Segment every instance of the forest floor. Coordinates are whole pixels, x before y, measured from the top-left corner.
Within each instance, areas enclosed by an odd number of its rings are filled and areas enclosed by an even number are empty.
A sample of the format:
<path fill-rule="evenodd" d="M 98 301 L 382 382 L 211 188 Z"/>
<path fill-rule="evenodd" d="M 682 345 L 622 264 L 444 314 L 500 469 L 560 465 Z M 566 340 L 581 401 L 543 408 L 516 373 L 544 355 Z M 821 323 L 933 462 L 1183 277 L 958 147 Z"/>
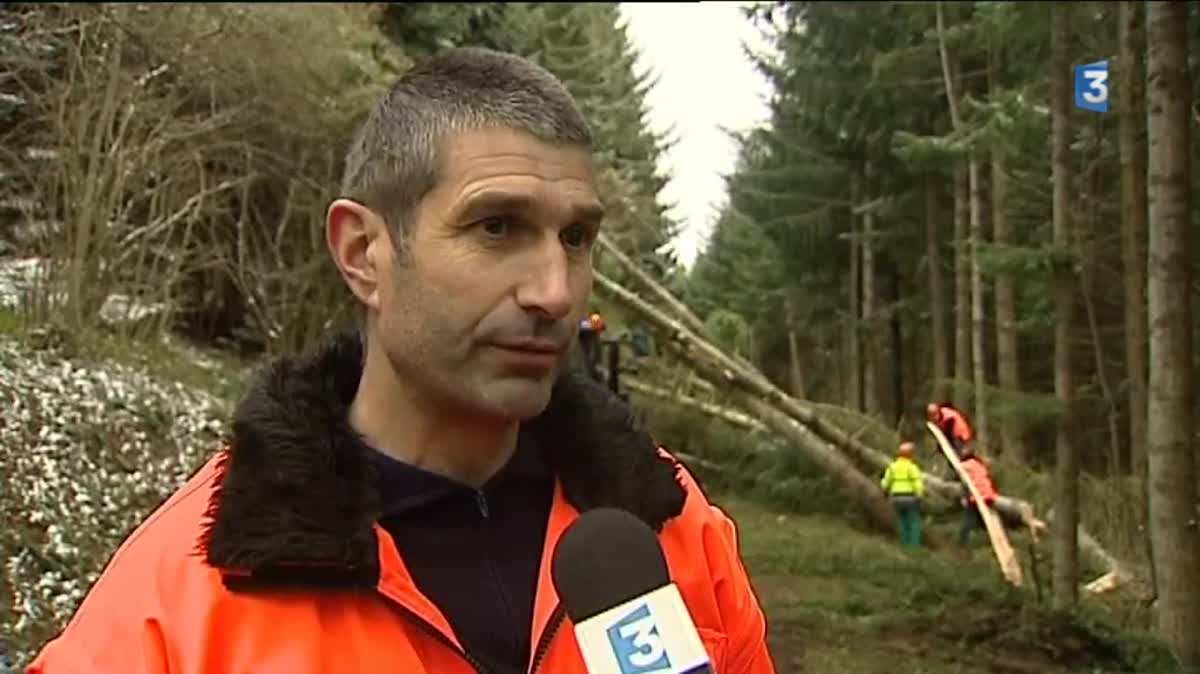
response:
<path fill-rule="evenodd" d="M 0 578 L 0 628 L 19 663 L 63 621 L 120 536 L 215 443 L 215 434 L 251 369 L 246 362 L 167 341 L 141 342 L 109 335 L 85 340 L 88 348 L 46 349 L 62 337 L 22 330 L 12 314 L 0 309 L 0 400 L 17 401 L 17 408 L 0 418 L 0 451 L 8 468 L 0 478 L 0 499 L 7 513 L 42 513 L 0 534 L 0 557 L 10 560 Z M 981 532 L 969 559 L 953 552 L 904 551 L 889 538 L 860 530 L 835 514 L 805 514 L 718 492 L 714 499 L 738 521 L 742 553 L 768 617 L 769 640 L 779 673 L 892 674 L 1122 672 L 1170 673 L 1161 645 L 1139 634 L 1120 630 L 1099 605 L 1059 615 L 1037 601 L 1034 592 L 1013 590 L 1003 583 Z M 46 521 L 62 523 L 44 536 L 25 536 Z M 945 539 L 953 525 L 941 521 L 939 531 Z M 79 480 L 80 475 L 108 475 L 109 479 Z M 130 466 L 156 466 L 152 470 L 131 472 Z"/>
<path fill-rule="evenodd" d="M 738 522 L 742 554 L 768 618 L 768 640 L 779 674 L 838 672 L 848 674 L 1063 674 L 1069 672 L 1171 672 L 1160 646 L 1150 638 L 1115 628 L 1094 606 L 1066 615 L 1038 603 L 1031 591 L 1012 590 L 1003 581 L 981 531 L 968 556 L 951 552 L 907 551 L 877 535 L 858 531 L 824 514 L 797 516 L 741 498 L 716 496 L 715 500 Z"/>

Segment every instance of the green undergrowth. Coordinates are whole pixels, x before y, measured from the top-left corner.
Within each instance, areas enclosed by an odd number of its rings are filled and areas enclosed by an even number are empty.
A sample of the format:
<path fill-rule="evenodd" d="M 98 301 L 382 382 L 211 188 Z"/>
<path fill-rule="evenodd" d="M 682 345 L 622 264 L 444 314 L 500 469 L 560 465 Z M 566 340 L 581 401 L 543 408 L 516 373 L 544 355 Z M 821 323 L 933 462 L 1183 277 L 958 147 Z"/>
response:
<path fill-rule="evenodd" d="M 39 348 L 52 348 L 64 356 L 90 362 L 111 362 L 136 368 L 160 379 L 202 390 L 227 401 L 235 400 L 241 391 L 255 363 L 220 349 L 195 345 L 177 336 L 163 334 L 156 338 L 134 336 L 111 327 L 98 325 L 76 334 L 50 323 L 30 326 L 22 314 L 0 306 L 0 335 L 19 339 Z"/>
<path fill-rule="evenodd" d="M 779 671 L 867 673 L 916 672 L 970 674 L 988 672 L 1173 672 L 1170 656 L 1160 643 L 1142 633 L 1118 629 L 1101 613 L 1085 607 L 1069 613 L 1055 611 L 1001 581 L 984 543 L 973 548 L 969 559 L 931 555 L 925 550 L 907 551 L 878 536 L 856 531 L 834 516 L 823 514 L 798 515 L 745 497 L 718 492 L 713 497 L 737 520 L 742 553 L 769 618 L 769 636 Z"/>

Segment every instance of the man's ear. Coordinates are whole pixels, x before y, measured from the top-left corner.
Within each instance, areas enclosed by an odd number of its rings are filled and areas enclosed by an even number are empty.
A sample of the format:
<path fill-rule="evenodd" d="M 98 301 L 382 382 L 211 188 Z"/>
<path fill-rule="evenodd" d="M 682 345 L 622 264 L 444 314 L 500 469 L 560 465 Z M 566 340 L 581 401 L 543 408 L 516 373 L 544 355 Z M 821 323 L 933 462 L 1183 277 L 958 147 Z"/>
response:
<path fill-rule="evenodd" d="M 356 298 L 369 309 L 378 309 L 379 301 L 378 289 L 383 272 L 381 255 L 389 244 L 384 220 L 371 209 L 356 201 L 348 199 L 336 199 L 327 208 L 325 231 L 328 249 L 341 275 Z"/>

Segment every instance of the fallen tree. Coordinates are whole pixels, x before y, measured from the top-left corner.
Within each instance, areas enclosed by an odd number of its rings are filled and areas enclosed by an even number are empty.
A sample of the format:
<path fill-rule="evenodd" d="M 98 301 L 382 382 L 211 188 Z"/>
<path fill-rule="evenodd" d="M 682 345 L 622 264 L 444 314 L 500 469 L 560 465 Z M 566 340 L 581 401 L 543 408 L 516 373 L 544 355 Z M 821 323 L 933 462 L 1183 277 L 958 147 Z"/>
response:
<path fill-rule="evenodd" d="M 870 446 L 816 413 L 811 403 L 794 398 L 775 386 L 751 364 L 727 354 L 700 335 L 701 322 L 664 288 L 641 270 L 626 256 L 617 251 L 613 258 L 667 307 L 678 308 L 685 318 L 669 315 L 600 272 L 596 272 L 595 279 L 601 291 L 638 315 L 664 335 L 670 348 L 699 375 L 738 406 L 750 413 L 759 423 L 792 442 L 843 486 L 848 494 L 869 512 L 878 523 L 890 529 L 896 526 L 895 515 L 873 479 L 867 477 L 859 470 L 883 471 L 890 462 L 889 454 Z M 1130 576 L 1130 565 L 1122 562 L 1102 547 L 1096 539 L 1081 526 L 1078 533 L 1080 548 L 1107 570 L 1104 576 L 1088 584 L 1089 591 L 1108 591 Z M 994 506 L 1007 527 L 1026 527 L 1035 539 L 1048 528 L 1047 522 L 1037 517 L 1033 506 L 1024 500 L 1001 495 Z M 962 497 L 962 485 L 928 475 L 927 490 L 936 498 L 956 500 Z M 616 247 L 601 244 L 610 254 Z"/>
<path fill-rule="evenodd" d="M 692 409 L 740 428 L 753 431 L 764 432 L 770 432 L 768 428 L 756 419 L 737 410 L 713 403 L 703 401 L 693 397 L 666 389 L 650 385 L 633 378 L 625 377 L 621 383 L 628 389 L 635 392 Z"/>
<path fill-rule="evenodd" d="M 771 432 L 770 428 L 754 417 L 735 409 L 644 383 L 639 380 L 626 378 L 623 384 L 631 391 L 700 412 L 739 428 L 756 432 Z M 1086 585 L 1085 590 L 1092 594 L 1102 594 L 1110 592 L 1135 577 L 1124 563 L 1110 553 L 1088 532 L 1081 526 L 1078 531 L 1079 545 L 1082 550 L 1101 563 L 1106 572 Z M 1037 518 L 1031 505 L 1022 500 L 1001 496 L 996 509 L 1003 516 L 1007 512 L 1008 525 L 1013 526 L 1015 521 L 1027 527 L 1036 542 L 1048 528 L 1046 522 Z M 961 486 L 932 475 L 926 475 L 926 484 L 941 497 L 949 501 L 961 494 Z M 722 467 L 701 458 L 689 455 L 683 458 L 711 470 L 725 472 Z"/>
<path fill-rule="evenodd" d="M 622 268 L 634 278 L 656 299 L 669 309 L 671 315 L 681 322 L 683 326 L 694 333 L 699 334 L 704 333 L 704 323 L 686 305 L 658 283 L 605 236 L 601 234 L 597 241 L 601 249 L 614 258 Z M 747 361 L 738 354 L 727 354 L 721 353 L 743 369 L 745 374 L 760 378 L 759 384 L 769 387 L 771 382 Z"/>

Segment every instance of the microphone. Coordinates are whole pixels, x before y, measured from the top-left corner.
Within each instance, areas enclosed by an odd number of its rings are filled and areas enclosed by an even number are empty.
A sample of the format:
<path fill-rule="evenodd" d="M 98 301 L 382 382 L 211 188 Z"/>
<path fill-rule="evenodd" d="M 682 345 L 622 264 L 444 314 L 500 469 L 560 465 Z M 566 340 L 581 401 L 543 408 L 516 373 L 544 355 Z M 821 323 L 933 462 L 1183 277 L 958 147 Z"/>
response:
<path fill-rule="evenodd" d="M 583 512 L 564 532 L 553 553 L 551 571 L 553 584 L 573 625 L 576 639 L 589 674 L 713 674 L 709 658 L 676 585 L 670 579 L 665 556 L 653 531 L 633 514 L 618 509 L 600 508 Z"/>

